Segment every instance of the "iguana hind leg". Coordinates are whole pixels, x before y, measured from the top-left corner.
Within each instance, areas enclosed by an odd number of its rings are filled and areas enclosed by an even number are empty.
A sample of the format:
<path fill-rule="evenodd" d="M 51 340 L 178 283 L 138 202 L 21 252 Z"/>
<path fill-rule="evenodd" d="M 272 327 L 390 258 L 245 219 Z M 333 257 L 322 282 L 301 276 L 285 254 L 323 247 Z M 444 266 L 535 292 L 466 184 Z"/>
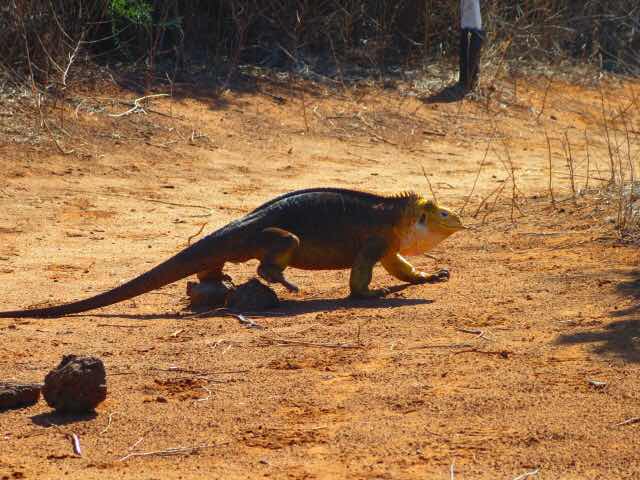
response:
<path fill-rule="evenodd" d="M 381 239 L 375 238 L 369 240 L 357 255 L 351 270 L 350 279 L 351 298 L 376 298 L 384 296 L 390 292 L 385 288 L 372 290 L 368 288 L 372 278 L 372 271 L 374 266 L 384 255 L 388 245 Z"/>
<path fill-rule="evenodd" d="M 224 262 L 220 264 L 214 265 L 206 270 L 197 273 L 197 277 L 200 282 L 210 282 L 231 281 L 231 277 L 223 273 Z"/>
<path fill-rule="evenodd" d="M 260 253 L 259 258 L 261 262 L 258 268 L 258 275 L 270 283 L 279 283 L 292 292 L 296 292 L 299 290 L 297 286 L 287 281 L 284 276 L 283 272 L 291 261 L 293 254 L 300 244 L 299 238 L 292 233 L 282 229 L 273 227 L 265 229 L 260 233 L 257 239 L 257 246 Z"/>
<path fill-rule="evenodd" d="M 382 258 L 381 262 L 384 268 L 392 275 L 399 280 L 414 284 L 429 283 L 434 283 L 449 280 L 449 270 L 440 270 L 433 274 L 429 274 L 419 271 L 400 254 L 390 254 Z"/>

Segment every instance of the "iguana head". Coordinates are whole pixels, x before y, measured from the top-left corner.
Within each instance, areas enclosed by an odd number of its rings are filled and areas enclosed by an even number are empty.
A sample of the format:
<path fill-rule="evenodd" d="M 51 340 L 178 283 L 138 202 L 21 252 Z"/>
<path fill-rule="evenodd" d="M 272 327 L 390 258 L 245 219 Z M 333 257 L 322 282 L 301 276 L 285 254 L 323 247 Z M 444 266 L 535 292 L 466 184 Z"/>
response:
<path fill-rule="evenodd" d="M 406 209 L 406 213 L 403 231 L 401 237 L 399 250 L 401 254 L 414 255 L 426 252 L 457 231 L 465 229 L 458 215 L 448 209 L 438 206 L 435 202 L 419 197 L 410 207 Z"/>

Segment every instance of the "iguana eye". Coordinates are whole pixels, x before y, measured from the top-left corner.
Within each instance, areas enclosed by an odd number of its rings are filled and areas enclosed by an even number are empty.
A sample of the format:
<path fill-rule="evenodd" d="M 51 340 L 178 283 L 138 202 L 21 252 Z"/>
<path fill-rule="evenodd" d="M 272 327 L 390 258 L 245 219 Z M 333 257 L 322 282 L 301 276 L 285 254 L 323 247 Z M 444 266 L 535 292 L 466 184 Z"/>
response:
<path fill-rule="evenodd" d="M 419 223 L 424 224 L 426 220 L 426 215 L 427 214 L 423 213 L 420 218 L 419 221 Z"/>
<path fill-rule="evenodd" d="M 448 212 L 444 211 L 441 211 L 440 214 L 442 218 L 447 218 L 449 216 Z"/>

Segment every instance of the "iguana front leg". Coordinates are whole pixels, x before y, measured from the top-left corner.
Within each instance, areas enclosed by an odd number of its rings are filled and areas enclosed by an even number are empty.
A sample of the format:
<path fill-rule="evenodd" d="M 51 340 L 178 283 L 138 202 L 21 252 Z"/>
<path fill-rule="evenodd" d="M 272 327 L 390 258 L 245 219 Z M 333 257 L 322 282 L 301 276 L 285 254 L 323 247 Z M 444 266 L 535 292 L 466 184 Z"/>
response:
<path fill-rule="evenodd" d="M 290 292 L 295 292 L 299 291 L 298 287 L 285 279 L 283 272 L 290 262 L 294 251 L 300 246 L 300 241 L 298 237 L 292 233 L 276 227 L 264 229 L 259 235 L 257 239 L 257 245 L 261 262 L 258 268 L 258 275 L 270 283 L 279 283 L 286 287 Z"/>
<path fill-rule="evenodd" d="M 399 280 L 414 284 L 429 283 L 434 283 L 449 280 L 449 271 L 444 269 L 432 274 L 428 274 L 418 270 L 402 256 L 398 253 L 390 254 L 381 259 L 382 266 L 392 275 Z"/>
<path fill-rule="evenodd" d="M 368 288 L 372 278 L 372 271 L 374 266 L 384 255 L 388 247 L 385 241 L 379 238 L 375 238 L 369 240 L 357 255 L 351 270 L 350 279 L 350 296 L 353 298 L 375 298 L 387 295 L 390 291 L 386 288 L 371 290 Z"/>

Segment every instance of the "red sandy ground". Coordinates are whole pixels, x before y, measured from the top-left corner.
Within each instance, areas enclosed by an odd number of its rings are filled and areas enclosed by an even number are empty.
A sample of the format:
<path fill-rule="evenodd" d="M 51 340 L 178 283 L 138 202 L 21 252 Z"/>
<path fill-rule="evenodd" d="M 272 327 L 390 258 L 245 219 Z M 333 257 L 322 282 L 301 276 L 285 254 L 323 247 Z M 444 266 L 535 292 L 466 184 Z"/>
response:
<path fill-rule="evenodd" d="M 538 479 L 640 478 L 640 424 L 616 425 L 640 414 L 640 328 L 637 305 L 640 288 L 637 246 L 619 241 L 612 221 L 616 216 L 616 198 L 592 192 L 572 201 L 560 141 L 567 131 L 574 159 L 576 190 L 586 183 L 585 129 L 590 141 L 590 187 L 608 175 L 599 89 L 555 82 L 545 98 L 546 81 L 520 86 L 499 85 L 488 100 L 430 106 L 397 90 L 363 90 L 340 93 L 287 89 L 266 82 L 259 93 L 227 93 L 220 102 L 204 95 L 154 100 L 153 108 L 177 118 L 138 113 L 117 118 L 78 109 L 80 127 L 60 145 L 75 152 L 69 155 L 7 142 L 0 145 L 0 309 L 9 309 L 75 299 L 102 291 L 138 274 L 181 249 L 204 222 L 210 232 L 281 192 L 309 186 L 332 185 L 386 192 L 414 189 L 428 192 L 421 165 L 427 170 L 440 201 L 460 210 L 469 195 L 490 141 L 488 154 L 463 216 L 473 228 L 413 262 L 426 270 L 448 267 L 453 275 L 448 283 L 410 287 L 384 300 L 357 303 L 346 301 L 348 271 L 288 272 L 303 292 L 293 296 L 276 287 L 285 304 L 272 314 L 253 317 L 265 330 L 247 329 L 232 317 L 208 315 L 194 318 L 181 311 L 186 281 L 99 311 L 57 320 L 0 320 L 0 380 L 40 381 L 65 353 L 98 355 L 106 362 L 109 394 L 93 419 L 56 417 L 43 401 L 32 407 L 0 413 L 0 479 L 108 478 L 163 479 L 175 478 L 440 479 L 459 479 L 510 479 L 538 469 Z M 630 130 L 638 131 L 638 109 L 631 99 L 638 84 L 605 83 L 608 110 L 628 109 Z M 546 128 L 552 140 L 556 209 L 549 202 Z M 187 455 L 124 457 L 128 454 L 207 445 Z M 237 283 L 255 275 L 254 262 L 227 268 Z M 399 282 L 376 268 L 374 285 L 395 285 Z M 75 456 L 66 433 L 78 434 L 84 455 Z M 503 185 L 499 197 L 476 212 L 483 198 Z M 99 95 L 134 97 L 113 88 Z M 607 382 L 601 389 L 589 380 Z M 284 97 L 284 104 L 266 93 Z M 129 109 L 119 104 L 111 112 Z"/>

